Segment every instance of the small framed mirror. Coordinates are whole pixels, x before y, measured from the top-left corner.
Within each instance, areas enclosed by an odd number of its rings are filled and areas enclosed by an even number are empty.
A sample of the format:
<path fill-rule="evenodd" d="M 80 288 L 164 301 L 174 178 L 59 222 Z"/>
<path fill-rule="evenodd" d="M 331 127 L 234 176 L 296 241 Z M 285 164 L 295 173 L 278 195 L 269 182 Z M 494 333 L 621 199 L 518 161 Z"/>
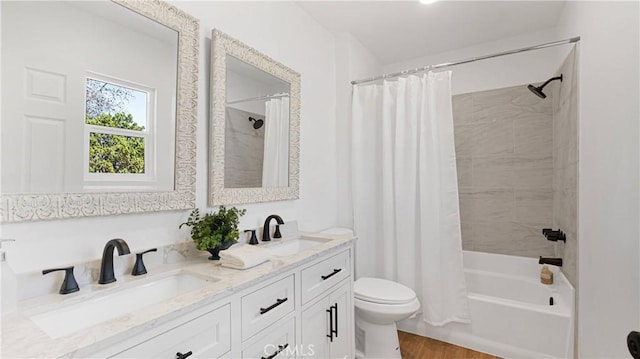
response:
<path fill-rule="evenodd" d="M 293 70 L 218 30 L 213 30 L 212 35 L 210 156 L 209 185 L 209 205 L 251 203 L 295 199 L 299 197 L 299 132 L 300 110 L 300 75 Z"/>

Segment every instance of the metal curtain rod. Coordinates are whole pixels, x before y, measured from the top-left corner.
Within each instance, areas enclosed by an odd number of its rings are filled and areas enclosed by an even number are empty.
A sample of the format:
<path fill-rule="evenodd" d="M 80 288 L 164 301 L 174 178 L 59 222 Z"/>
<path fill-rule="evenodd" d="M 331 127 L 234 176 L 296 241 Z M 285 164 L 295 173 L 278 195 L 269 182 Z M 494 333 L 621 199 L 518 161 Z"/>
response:
<path fill-rule="evenodd" d="M 277 94 L 261 96 L 239 100 L 232 101 L 230 102 L 226 102 L 226 104 L 234 104 L 244 102 L 262 100 L 267 99 L 284 97 L 288 97 L 290 95 L 287 93 L 283 93 L 281 94 Z"/>
<path fill-rule="evenodd" d="M 463 64 L 497 57 L 523 52 L 572 43 L 580 41 L 580 37 L 575 37 L 573 38 L 537 45 L 488 55 L 470 58 L 464 60 L 452 62 L 443 63 L 435 65 L 429 65 L 422 67 L 402 71 L 390 74 L 386 74 L 364 79 L 356 80 L 350 82 L 353 85 L 370 82 L 384 79 L 393 78 L 405 75 L 413 74 L 419 72 L 433 70 L 440 68 Z"/>

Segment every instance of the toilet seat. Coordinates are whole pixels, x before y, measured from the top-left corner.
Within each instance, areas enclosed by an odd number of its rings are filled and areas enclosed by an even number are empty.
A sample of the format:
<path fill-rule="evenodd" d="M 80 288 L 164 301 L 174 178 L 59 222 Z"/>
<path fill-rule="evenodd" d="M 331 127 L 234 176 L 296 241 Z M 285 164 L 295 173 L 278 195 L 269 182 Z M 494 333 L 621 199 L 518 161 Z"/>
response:
<path fill-rule="evenodd" d="M 355 281 L 354 286 L 354 297 L 359 300 L 371 303 L 393 305 L 398 305 L 410 303 L 416 300 L 416 295 L 414 291 L 403 285 L 392 281 L 376 278 L 371 278 L 363 277 Z"/>

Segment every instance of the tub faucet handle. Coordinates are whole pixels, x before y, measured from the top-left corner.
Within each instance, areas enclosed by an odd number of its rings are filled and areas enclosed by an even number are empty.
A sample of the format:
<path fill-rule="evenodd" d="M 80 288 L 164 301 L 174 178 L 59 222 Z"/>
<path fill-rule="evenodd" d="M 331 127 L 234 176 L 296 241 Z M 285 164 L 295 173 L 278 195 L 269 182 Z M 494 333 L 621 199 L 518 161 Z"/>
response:
<path fill-rule="evenodd" d="M 547 240 L 556 242 L 558 241 L 562 241 L 566 243 L 566 235 L 561 229 L 555 230 L 550 229 L 552 228 L 544 228 L 543 230 L 542 228 L 542 233 Z"/>

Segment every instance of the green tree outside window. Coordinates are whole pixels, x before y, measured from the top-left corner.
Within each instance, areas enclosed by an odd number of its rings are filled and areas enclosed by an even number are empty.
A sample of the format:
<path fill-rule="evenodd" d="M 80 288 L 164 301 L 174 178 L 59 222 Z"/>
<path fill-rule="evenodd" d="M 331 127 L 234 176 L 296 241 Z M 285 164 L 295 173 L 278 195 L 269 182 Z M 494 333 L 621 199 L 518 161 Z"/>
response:
<path fill-rule="evenodd" d="M 139 174 L 144 173 L 144 151 L 145 147 L 144 138 L 91 132 L 89 140 L 89 172 L 94 173 L 122 173 Z M 94 125 L 112 127 L 135 130 L 144 130 L 144 127 L 138 125 L 134 122 L 131 114 L 126 114 L 122 112 L 118 112 L 113 115 L 104 113 L 92 119 L 91 120 L 87 114 L 86 123 Z"/>
<path fill-rule="evenodd" d="M 143 174 L 145 170 L 145 142 L 144 137 L 128 136 L 95 132 L 89 132 L 89 173 Z M 86 108 L 85 123 L 91 125 L 139 131 L 144 131 L 145 127 L 138 124 L 130 113 L 126 112 L 126 106 L 134 95 L 132 89 L 88 78 L 86 84 Z"/>

